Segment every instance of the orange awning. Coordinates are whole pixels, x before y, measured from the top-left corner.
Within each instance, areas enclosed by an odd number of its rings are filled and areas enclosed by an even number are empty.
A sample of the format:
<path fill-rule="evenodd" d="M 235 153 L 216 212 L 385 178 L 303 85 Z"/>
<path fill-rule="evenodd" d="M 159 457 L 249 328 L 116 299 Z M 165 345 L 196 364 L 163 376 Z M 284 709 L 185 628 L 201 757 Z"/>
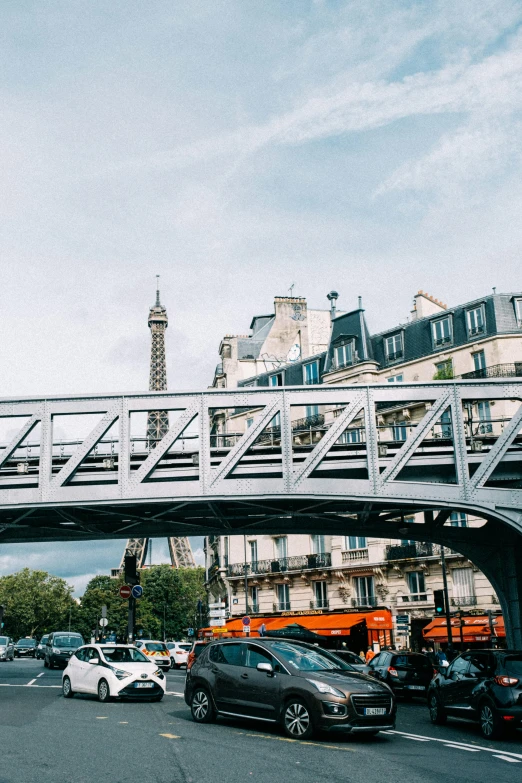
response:
<path fill-rule="evenodd" d="M 368 629 L 377 630 L 391 630 L 393 626 L 390 610 L 374 610 L 376 611 L 330 614 L 317 614 L 251 618 L 250 629 L 251 635 L 258 635 L 258 628 L 264 623 L 267 631 L 281 629 L 293 624 L 297 624 L 316 634 L 326 636 L 349 636 L 351 628 L 365 621 Z M 241 617 L 226 623 L 228 633 L 239 634 L 243 635 L 244 628 Z"/>
<path fill-rule="evenodd" d="M 452 638 L 456 641 L 461 641 L 461 629 L 464 642 L 487 641 L 491 640 L 491 632 L 489 624 L 489 620 L 487 616 L 477 616 L 469 615 L 461 618 L 451 617 Z M 431 621 L 423 630 L 423 636 L 428 641 L 448 642 L 446 618 L 438 617 Z M 497 616 L 492 619 L 494 632 L 494 636 L 505 637 L 505 630 L 503 616 Z"/>

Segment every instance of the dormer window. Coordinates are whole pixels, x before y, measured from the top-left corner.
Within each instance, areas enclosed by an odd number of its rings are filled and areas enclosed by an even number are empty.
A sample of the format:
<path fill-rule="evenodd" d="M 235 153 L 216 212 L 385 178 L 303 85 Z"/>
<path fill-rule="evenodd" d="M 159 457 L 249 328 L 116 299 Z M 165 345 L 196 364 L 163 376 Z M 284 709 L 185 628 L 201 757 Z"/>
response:
<path fill-rule="evenodd" d="M 485 314 L 484 305 L 480 305 L 471 309 L 467 310 L 466 314 L 468 335 L 471 338 L 485 333 Z"/>
<path fill-rule="evenodd" d="M 451 319 L 449 316 L 432 322 L 432 335 L 434 347 L 438 348 L 452 344 L 453 340 L 453 336 Z"/>
<path fill-rule="evenodd" d="M 269 378 L 269 385 L 273 387 L 276 386 L 283 386 L 283 373 L 276 373 L 278 374 L 271 375 Z"/>
<path fill-rule="evenodd" d="M 399 332 L 395 334 L 385 338 L 385 345 L 386 357 L 389 362 L 395 361 L 404 358 L 403 332 Z"/>
<path fill-rule="evenodd" d="M 517 324 L 519 328 L 522 328 L 522 298 L 518 298 L 514 300 L 515 314 L 517 320 Z"/>
<path fill-rule="evenodd" d="M 314 361 L 304 365 L 304 384 L 309 385 L 319 384 L 319 361 Z"/>
<path fill-rule="evenodd" d="M 334 351 L 335 363 L 335 368 L 340 369 L 354 364 L 355 360 L 354 341 L 352 340 L 337 346 Z"/>

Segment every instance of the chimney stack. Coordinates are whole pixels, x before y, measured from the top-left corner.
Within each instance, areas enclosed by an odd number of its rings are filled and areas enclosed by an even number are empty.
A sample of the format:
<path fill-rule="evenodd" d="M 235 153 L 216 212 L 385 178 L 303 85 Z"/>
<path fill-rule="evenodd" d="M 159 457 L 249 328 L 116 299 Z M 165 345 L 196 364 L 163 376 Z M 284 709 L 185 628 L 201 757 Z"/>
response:
<path fill-rule="evenodd" d="M 338 292 L 332 291 L 326 296 L 330 302 L 330 312 L 332 321 L 336 315 L 336 303 L 339 296 Z"/>

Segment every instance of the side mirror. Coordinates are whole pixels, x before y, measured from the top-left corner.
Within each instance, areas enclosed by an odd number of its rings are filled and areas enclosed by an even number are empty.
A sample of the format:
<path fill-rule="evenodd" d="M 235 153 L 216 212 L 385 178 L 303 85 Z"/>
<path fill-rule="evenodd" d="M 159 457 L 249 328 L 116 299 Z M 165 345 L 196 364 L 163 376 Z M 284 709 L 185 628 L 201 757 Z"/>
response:
<path fill-rule="evenodd" d="M 93 665 L 98 665 L 99 663 L 99 658 L 91 658 L 89 661 L 90 664 Z"/>
<path fill-rule="evenodd" d="M 258 671 L 263 672 L 264 672 L 268 675 L 272 675 L 273 673 L 273 668 L 271 664 L 269 663 L 258 663 L 256 667 Z"/>

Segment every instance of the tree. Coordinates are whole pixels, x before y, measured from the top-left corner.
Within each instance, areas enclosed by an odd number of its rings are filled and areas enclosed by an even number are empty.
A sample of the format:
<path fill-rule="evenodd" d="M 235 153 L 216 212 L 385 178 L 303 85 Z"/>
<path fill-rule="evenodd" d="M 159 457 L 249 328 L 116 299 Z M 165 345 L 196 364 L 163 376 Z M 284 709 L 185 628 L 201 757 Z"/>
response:
<path fill-rule="evenodd" d="M 107 616 L 108 622 L 107 629 L 115 632 L 118 637 L 126 638 L 128 621 L 128 602 L 121 598 L 118 591 L 123 582 L 122 577 L 115 579 L 105 575 L 99 575 L 90 580 L 86 587 L 85 592 L 81 600 L 81 606 L 79 614 L 79 632 L 86 638 L 90 638 L 92 631 L 97 628 L 101 614 L 102 606 L 107 606 Z"/>
<path fill-rule="evenodd" d="M 0 578 L 0 603 L 5 606 L 4 631 L 15 638 L 40 636 L 48 632 L 59 629 L 66 630 L 69 626 L 69 616 L 72 622 L 77 620 L 78 606 L 72 595 L 72 587 L 67 584 L 65 580 L 42 571 L 26 568 L 16 573 Z"/>
<path fill-rule="evenodd" d="M 156 638 L 162 638 L 165 630 L 165 638 L 178 639 L 186 635 L 187 628 L 196 625 L 198 599 L 206 603 L 206 595 L 204 583 L 205 573 L 203 568 L 184 568 L 176 569 L 167 564 L 151 567 L 141 572 L 141 583 L 144 589 L 144 597 L 137 602 L 137 628 Z"/>

